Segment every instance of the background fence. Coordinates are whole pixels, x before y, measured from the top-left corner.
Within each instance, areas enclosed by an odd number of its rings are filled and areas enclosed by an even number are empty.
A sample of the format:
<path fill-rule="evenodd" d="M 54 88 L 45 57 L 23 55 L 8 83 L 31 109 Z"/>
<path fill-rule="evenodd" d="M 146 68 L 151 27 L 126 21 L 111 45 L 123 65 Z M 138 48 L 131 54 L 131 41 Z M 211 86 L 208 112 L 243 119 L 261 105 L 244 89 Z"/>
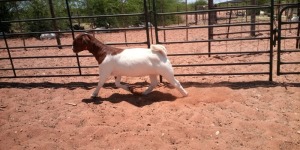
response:
<path fill-rule="evenodd" d="M 68 53 L 63 53 L 51 55 L 51 53 L 41 53 L 41 55 L 35 56 L 14 56 L 13 53 L 24 50 L 26 52 L 36 49 L 47 48 L 70 48 L 73 40 L 77 34 L 85 32 L 94 33 L 92 34 L 103 32 L 124 32 L 125 41 L 105 43 L 109 45 L 121 45 L 128 44 L 145 45 L 150 46 L 148 23 L 143 26 L 136 26 L 128 28 L 120 28 L 122 27 L 115 28 L 105 27 L 96 28 L 92 27 L 85 31 L 84 26 L 80 25 L 80 21 L 93 20 L 93 19 L 114 18 L 122 20 L 132 17 L 140 17 L 144 19 L 144 22 L 148 22 L 148 13 L 146 0 L 142 4 L 143 11 L 141 12 L 126 14 L 99 14 L 88 16 L 73 15 L 75 10 L 70 7 L 71 2 L 69 0 L 65 0 L 64 7 L 64 12 L 62 17 L 55 17 L 53 14 L 51 18 L 41 18 L 13 20 L 1 20 L 1 24 L 16 24 L 15 26 L 19 25 L 18 33 L 10 33 L 2 32 L 2 38 L 3 38 L 0 49 L 3 56 L 6 51 L 8 56 L 0 58 L 1 62 L 9 59 L 9 65 L 6 61 L 5 66 L 0 70 L 5 72 L 1 74 L 1 78 L 8 78 L 13 77 L 17 78 L 28 77 L 53 77 L 76 76 L 94 76 L 98 74 L 83 73 L 83 69 L 94 68 L 98 66 L 88 64 L 84 66 L 79 60 L 86 57 L 93 57 L 89 54 L 82 55 L 74 54 L 65 55 Z M 38 27 L 38 24 L 53 24 L 53 26 L 57 26 L 54 21 L 67 21 L 68 27 L 63 30 L 58 30 L 57 27 L 53 27 L 51 31 L 25 32 L 21 27 L 23 23 L 33 24 Z M 40 62 L 37 60 L 43 60 L 47 62 L 52 61 L 59 61 L 56 63 L 64 62 L 60 59 L 76 60 L 76 65 L 69 63 L 70 66 L 58 66 L 57 64 L 47 65 L 46 64 L 40 67 L 25 67 L 19 64 L 25 64 L 29 61 Z M 145 32 L 145 35 L 140 37 L 140 40 L 135 42 L 127 41 L 126 33 L 130 31 L 136 31 L 138 30 Z M 3 5 L 12 5 L 15 11 L 19 14 L 18 7 L 21 5 L 25 5 L 23 1 L 8 1 L 0 3 Z M 54 32 L 57 41 L 56 43 L 46 39 L 45 43 L 39 38 L 43 34 L 50 34 Z M 29 72 L 33 70 L 55 70 L 56 73 L 52 74 L 44 73 L 40 74 L 28 73 L 24 73 L 24 71 Z M 22 45 L 17 46 L 14 42 L 15 39 L 23 41 Z M 32 40 L 29 36 L 37 37 L 36 43 L 32 44 Z M 64 42 L 67 44 L 62 43 L 64 37 L 68 38 L 72 39 Z M 67 73 L 59 73 L 58 70 L 67 70 Z M 28 2 L 28 6 L 35 4 Z"/>
<path fill-rule="evenodd" d="M 27 1 L 0 1 L 2 8 L 10 7 L 7 12 L 16 14 L 13 20 L 2 17 L 1 26 L 11 24 L 9 31 L 2 31 L 0 45 L 0 78 L 58 77 L 75 76 L 98 76 L 96 69 L 98 66 L 90 61 L 91 54 L 85 53 L 78 55 L 73 54 L 70 50 L 73 38 L 79 33 L 88 32 L 107 44 L 124 47 L 148 47 L 151 43 L 164 44 L 167 48 L 177 76 L 212 76 L 225 75 L 229 76 L 240 75 L 259 75 L 268 76 L 270 82 L 273 78 L 273 49 L 276 34 L 278 39 L 277 70 L 278 75 L 283 74 L 299 74 L 298 70 L 282 72 L 281 68 L 289 68 L 288 64 L 293 65 L 299 65 L 299 62 L 292 62 L 282 61 L 282 57 L 286 57 L 285 53 L 290 54 L 299 52 L 299 46 L 292 50 L 284 51 L 294 46 L 298 43 L 288 42 L 299 38 L 299 19 L 292 21 L 292 17 L 299 16 L 299 4 L 283 4 L 279 1 L 262 4 L 252 3 L 255 1 L 246 1 L 236 2 L 228 1 L 224 3 L 214 4 L 209 0 L 207 5 L 192 5 L 186 2 L 174 3 L 175 7 L 170 7 L 168 1 L 145 0 L 138 4 L 141 9 L 125 12 L 132 9 L 127 7 L 126 2 L 120 4 L 118 11 L 97 12 L 89 11 L 89 15 L 81 15 L 77 12 L 80 10 L 79 4 L 84 6 L 87 10 L 93 8 L 91 3 L 81 4 L 77 1 L 67 0 L 59 2 L 61 6 L 60 13 L 55 14 L 58 2 L 49 1 L 49 17 L 33 18 L 27 18 L 21 13 L 32 13 L 24 6 L 33 7 L 33 2 Z M 40 34 L 54 33 L 57 38 L 49 40 L 40 40 Z M 36 27 L 41 25 L 40 30 L 34 31 L 23 28 L 30 25 Z"/>
<path fill-rule="evenodd" d="M 299 56 L 300 50 L 300 35 L 299 37 L 300 32 L 299 25 L 300 27 L 299 17 L 294 17 L 284 20 L 282 16 L 286 13 L 290 12 L 294 9 L 296 9 L 295 13 L 298 14 L 295 16 L 300 16 L 300 3 L 297 3 L 299 4 L 287 6 L 281 9 L 279 13 L 278 22 L 278 37 L 277 58 L 277 75 L 299 74 L 300 74 L 300 70 L 295 68 L 295 66 L 299 66 L 300 62 Z M 297 57 L 299 59 L 293 59 L 293 57 Z M 290 46 L 286 46 L 287 44 L 291 44 Z M 291 42 L 287 43 L 289 42 L 287 41 L 293 41 Z"/>
<path fill-rule="evenodd" d="M 190 66 L 194 67 L 209 66 L 238 66 L 240 67 L 258 65 L 267 65 L 268 69 L 263 71 L 241 72 L 239 68 L 234 72 L 221 72 L 193 74 L 178 74 L 184 76 L 215 75 L 264 75 L 269 75 L 269 80 L 272 80 L 272 69 L 273 65 L 272 61 L 273 41 L 273 17 L 268 17 L 267 19 L 255 21 L 257 11 L 262 10 L 266 12 L 270 12 L 270 16 L 273 16 L 274 5 L 273 1 L 267 6 L 245 6 L 233 7 L 215 6 L 208 2 L 208 10 L 199 10 L 186 12 L 160 13 L 155 13 L 155 18 L 162 17 L 167 15 L 190 14 L 195 14 L 196 18 L 198 14 L 207 14 L 208 19 L 206 23 L 199 23 L 194 22 L 195 25 L 189 25 L 188 22 L 185 26 L 157 27 L 156 25 L 156 43 L 163 44 L 186 43 L 192 43 L 201 42 L 207 44 L 207 52 L 172 54 L 170 56 L 204 55 L 212 56 L 216 55 L 220 56 L 225 55 L 253 55 L 268 54 L 270 58 L 264 58 L 264 61 L 257 61 L 254 59 L 247 62 L 234 62 L 216 63 L 210 64 L 206 63 L 202 64 L 188 64 L 176 65 L 173 67 L 186 67 Z M 175 30 L 186 30 L 186 39 L 182 41 L 173 41 L 161 40 L 158 35 L 158 32 L 174 31 Z M 227 48 L 227 46 L 237 41 L 242 42 L 252 41 L 251 42 L 259 43 L 255 46 L 261 48 L 259 44 L 267 42 L 267 49 L 255 49 L 255 52 L 251 49 L 245 49 L 241 47 L 238 49 Z M 203 29 L 208 30 L 204 39 L 189 38 L 189 32 L 195 33 L 203 31 Z M 224 44 L 226 48 L 221 50 L 214 49 L 214 47 L 220 48 Z M 262 33 L 268 36 L 255 36 L 259 33 Z M 247 15 L 246 12 L 249 12 L 252 16 Z M 254 29 L 258 27 L 262 28 L 264 29 Z M 155 8 L 153 12 L 157 12 Z M 235 12 L 235 17 L 232 16 Z M 250 33 L 252 36 L 248 37 Z"/>

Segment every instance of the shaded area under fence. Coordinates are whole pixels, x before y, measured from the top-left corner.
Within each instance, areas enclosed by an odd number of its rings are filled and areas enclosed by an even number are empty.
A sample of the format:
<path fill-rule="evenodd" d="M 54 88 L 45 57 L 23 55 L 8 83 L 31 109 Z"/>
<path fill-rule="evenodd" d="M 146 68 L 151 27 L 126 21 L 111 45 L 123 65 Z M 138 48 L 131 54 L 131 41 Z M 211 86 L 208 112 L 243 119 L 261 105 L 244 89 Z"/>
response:
<path fill-rule="evenodd" d="M 222 87 L 227 87 L 233 89 L 248 89 L 260 87 L 266 87 L 264 88 L 273 87 L 300 87 L 300 83 L 281 83 L 277 82 L 261 81 L 251 81 L 247 82 L 217 82 L 213 83 L 205 82 L 202 83 L 198 82 L 181 82 L 184 88 L 185 87 L 196 87 L 203 88 Z M 97 82 L 93 83 L 81 82 L 57 83 L 47 82 L 29 83 L 15 82 L 0 82 L 0 88 L 12 88 L 27 89 L 38 88 L 42 89 L 46 88 L 57 89 L 64 88 L 72 90 L 79 88 L 83 89 L 88 90 L 95 88 L 97 86 Z M 138 82 L 134 84 L 130 84 L 131 86 L 135 86 L 137 88 L 146 87 L 150 83 L 144 82 Z M 113 83 L 105 83 L 103 87 L 103 88 L 108 89 L 116 88 L 115 84 Z M 165 86 L 169 87 L 170 83 L 164 82 L 157 85 L 160 86 Z M 121 84 L 125 84 L 127 83 L 123 83 Z"/>

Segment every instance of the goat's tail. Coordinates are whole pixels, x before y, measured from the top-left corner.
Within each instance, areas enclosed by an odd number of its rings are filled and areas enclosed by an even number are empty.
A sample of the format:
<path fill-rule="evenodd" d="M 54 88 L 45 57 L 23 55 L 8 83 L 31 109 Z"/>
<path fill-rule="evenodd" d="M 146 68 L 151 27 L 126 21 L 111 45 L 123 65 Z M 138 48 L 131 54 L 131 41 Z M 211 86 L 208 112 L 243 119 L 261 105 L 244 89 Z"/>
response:
<path fill-rule="evenodd" d="M 166 48 L 162 45 L 151 45 L 150 48 L 152 51 L 160 52 L 162 55 L 167 56 L 167 52 Z"/>

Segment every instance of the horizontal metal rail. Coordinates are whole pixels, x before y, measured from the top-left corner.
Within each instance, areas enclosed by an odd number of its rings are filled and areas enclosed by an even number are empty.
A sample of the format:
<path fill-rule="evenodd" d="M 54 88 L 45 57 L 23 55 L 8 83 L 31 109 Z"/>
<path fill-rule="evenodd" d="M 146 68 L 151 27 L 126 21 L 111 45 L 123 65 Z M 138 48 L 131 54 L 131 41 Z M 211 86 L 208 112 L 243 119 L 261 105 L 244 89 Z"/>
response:
<path fill-rule="evenodd" d="M 283 49 L 279 52 L 284 53 L 299 53 L 300 51 L 299 49 L 290 50 L 289 48 L 289 50 L 285 49 Z"/>
<path fill-rule="evenodd" d="M 64 69 L 78 69 L 78 67 L 76 66 L 72 66 L 74 67 L 67 66 L 69 67 L 37 67 L 21 68 L 13 68 L 16 70 L 49 70 Z M 97 68 L 100 66 L 81 66 L 81 68 Z M 13 70 L 9 68 L 3 68 L 1 69 L 0 70 L 8 71 L 6 70 Z"/>
<path fill-rule="evenodd" d="M 196 67 L 213 66 L 232 66 L 249 65 L 260 65 L 269 64 L 269 62 L 252 62 L 250 63 L 226 63 L 208 64 L 191 64 L 171 65 L 174 67 Z M 16 70 L 47 70 L 64 69 L 75 69 L 79 68 L 75 66 L 71 67 L 68 67 L 70 66 L 65 67 L 61 66 L 63 67 L 38 67 L 20 68 L 13 68 Z M 81 66 L 81 68 L 97 68 L 100 66 Z M 6 71 L 9 70 L 13 70 L 9 68 L 0 68 L 0 70 Z"/>
<path fill-rule="evenodd" d="M 257 9 L 269 9 L 272 7 L 268 6 L 242 6 L 240 7 L 233 7 L 219 8 L 215 8 L 208 10 L 204 10 L 190 11 L 174 12 L 168 12 L 160 13 L 158 12 L 155 14 L 160 15 L 181 15 L 179 14 L 183 15 L 187 14 L 204 13 L 220 11 L 225 11 L 236 10 L 240 10 Z"/>
<path fill-rule="evenodd" d="M 63 75 L 35 75 L 37 76 L 29 75 L 25 75 L 21 76 L 23 75 L 15 76 L 0 76 L 0 78 L 43 78 L 52 77 L 50 78 L 55 77 L 55 78 L 60 77 L 71 77 L 86 76 L 99 76 L 99 74 L 67 74 Z"/>
<path fill-rule="evenodd" d="M 10 49 L 16 49 L 31 48 L 42 48 L 49 47 L 47 48 L 60 47 L 69 47 L 73 45 L 45 45 L 43 46 L 24 46 L 10 47 Z M 1 47 L 0 49 L 7 49 L 5 47 Z"/>
<path fill-rule="evenodd" d="M 190 64 L 174 65 L 171 66 L 175 67 L 196 67 L 211 66 L 233 66 L 248 65 L 261 65 L 268 64 L 271 62 L 253 62 L 249 63 L 225 63 L 209 64 Z"/>
<path fill-rule="evenodd" d="M 300 72 L 282 72 L 282 71 L 278 74 L 281 75 L 296 75 L 300 74 Z"/>
<path fill-rule="evenodd" d="M 203 73 L 199 74 L 175 74 L 175 76 L 227 76 L 240 75 L 238 76 L 247 75 L 267 75 L 270 73 L 268 72 L 244 72 L 240 73 L 205 73 L 201 74 Z"/>
<path fill-rule="evenodd" d="M 208 28 L 209 27 L 215 28 L 218 27 L 222 27 L 237 26 L 244 26 L 259 25 L 270 25 L 270 23 L 239 23 L 235 24 L 225 24 L 215 25 L 199 26 L 183 26 L 167 27 L 157 27 L 158 30 L 175 30 L 190 29 Z"/>
<path fill-rule="evenodd" d="M 15 49 L 30 48 L 42 48 L 49 47 L 47 48 L 51 47 L 49 48 L 54 47 L 70 47 L 73 45 L 45 45 L 43 46 L 22 46 L 14 47 L 10 47 L 10 49 Z M 128 42 L 112 43 L 104 43 L 107 45 L 124 45 L 129 44 L 127 45 L 142 44 L 147 44 L 147 40 L 146 42 Z M 4 47 L 0 47 L 0 49 L 7 49 Z"/>
<path fill-rule="evenodd" d="M 300 64 L 300 62 L 280 62 L 281 65 L 285 65 L 296 64 Z"/>
<path fill-rule="evenodd" d="M 299 36 L 295 36 L 283 37 L 282 35 L 281 40 L 290 39 L 300 39 L 300 37 Z"/>
<path fill-rule="evenodd" d="M 260 39 L 258 40 L 270 39 L 270 37 L 257 37 L 255 38 L 239 38 L 223 39 L 217 39 L 205 40 L 201 40 L 185 41 L 177 41 L 161 42 L 159 41 L 156 43 L 161 44 L 171 44 L 186 43 L 192 43 L 207 42 L 216 42 L 229 41 L 233 41 L 242 40 L 240 41 L 249 40 L 256 40 Z"/>
<path fill-rule="evenodd" d="M 174 56 L 184 56 L 201 55 L 209 55 L 207 54 L 216 55 L 242 55 L 240 54 L 247 55 L 252 55 L 263 54 L 267 54 L 270 52 L 268 51 L 243 51 L 239 52 L 220 52 L 202 53 L 173 53 L 166 55 L 171 57 Z M 77 57 L 76 55 L 57 55 L 58 56 L 54 55 L 50 56 L 35 56 L 17 57 L 11 57 L 12 60 L 13 59 L 37 59 L 54 58 L 68 58 Z M 93 55 L 78 55 L 78 57 L 94 57 Z M 290 50 L 292 51 L 283 51 L 286 52 L 300 52 L 300 51 L 294 50 L 295 51 Z M 5 59 L 11 59 L 7 57 L 1 57 L 0 60 Z"/>
<path fill-rule="evenodd" d="M 270 52 L 268 51 L 245 51 L 241 52 L 219 52 L 203 53 L 182 53 L 172 54 L 168 54 L 168 56 L 178 56 L 193 55 L 206 55 L 210 54 L 213 55 L 242 55 L 240 54 L 249 55 L 264 54 L 264 53 L 268 54 Z"/>
<path fill-rule="evenodd" d="M 215 36 L 216 35 L 221 35 L 234 34 L 239 34 L 246 33 L 250 33 L 253 31 L 242 31 L 240 32 L 232 32 L 224 33 L 226 32 L 220 33 L 216 33 L 212 34 Z M 254 31 L 259 33 L 262 32 L 270 32 L 270 30 L 256 30 Z"/>
<path fill-rule="evenodd" d="M 236 75 L 240 76 L 245 75 L 267 75 L 270 73 L 268 72 L 246 72 L 242 73 L 210 73 L 192 74 L 173 74 L 176 76 L 231 76 Z M 26 75 L 22 76 L 0 76 L 0 78 L 38 78 L 55 77 L 69 77 L 88 76 L 99 76 L 99 74 L 68 74 L 66 75 L 42 75 L 30 76 Z"/>

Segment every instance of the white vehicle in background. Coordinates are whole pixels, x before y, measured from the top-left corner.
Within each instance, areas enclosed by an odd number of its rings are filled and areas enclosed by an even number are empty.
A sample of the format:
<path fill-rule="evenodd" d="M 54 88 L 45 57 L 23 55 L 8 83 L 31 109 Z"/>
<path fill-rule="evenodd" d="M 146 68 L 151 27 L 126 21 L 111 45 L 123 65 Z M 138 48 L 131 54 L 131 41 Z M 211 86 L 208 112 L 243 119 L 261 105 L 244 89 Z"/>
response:
<path fill-rule="evenodd" d="M 56 35 L 55 33 L 44 33 L 46 34 L 41 34 L 40 36 L 40 40 L 49 39 L 47 40 L 52 39 L 53 39 L 57 36 Z"/>

